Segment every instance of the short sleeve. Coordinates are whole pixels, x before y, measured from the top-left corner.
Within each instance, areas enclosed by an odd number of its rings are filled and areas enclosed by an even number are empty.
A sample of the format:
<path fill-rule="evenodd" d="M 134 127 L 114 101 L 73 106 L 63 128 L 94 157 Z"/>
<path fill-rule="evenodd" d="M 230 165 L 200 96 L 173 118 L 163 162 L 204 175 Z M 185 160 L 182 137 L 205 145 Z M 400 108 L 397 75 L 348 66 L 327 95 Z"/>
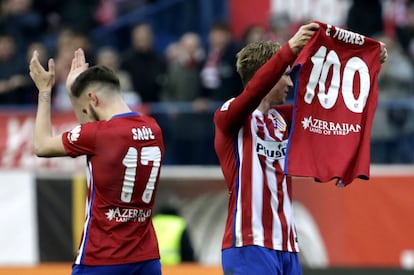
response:
<path fill-rule="evenodd" d="M 85 123 L 87 124 L 78 125 L 71 130 L 63 133 L 62 137 L 62 141 L 65 149 L 68 155 L 72 157 L 75 157 L 83 155 L 93 155 L 95 151 L 96 139 L 96 134 L 98 127 L 98 123 Z"/>

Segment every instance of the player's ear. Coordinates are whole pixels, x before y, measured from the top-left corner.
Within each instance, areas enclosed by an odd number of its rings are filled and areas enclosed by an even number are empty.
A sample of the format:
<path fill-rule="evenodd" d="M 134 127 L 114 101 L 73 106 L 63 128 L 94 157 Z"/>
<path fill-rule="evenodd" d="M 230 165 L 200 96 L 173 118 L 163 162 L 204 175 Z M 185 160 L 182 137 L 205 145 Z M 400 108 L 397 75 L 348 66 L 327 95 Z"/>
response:
<path fill-rule="evenodd" d="M 99 102 L 99 99 L 95 92 L 91 92 L 93 91 L 89 92 L 88 93 L 88 98 L 90 102 L 93 106 L 97 106 Z"/>

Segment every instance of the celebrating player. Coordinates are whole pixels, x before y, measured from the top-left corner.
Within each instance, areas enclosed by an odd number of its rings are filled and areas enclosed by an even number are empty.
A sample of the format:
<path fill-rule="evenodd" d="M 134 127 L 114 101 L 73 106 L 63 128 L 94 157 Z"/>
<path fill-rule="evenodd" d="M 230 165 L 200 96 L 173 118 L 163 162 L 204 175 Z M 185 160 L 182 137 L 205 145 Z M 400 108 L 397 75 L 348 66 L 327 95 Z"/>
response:
<path fill-rule="evenodd" d="M 214 119 L 215 127 L 215 147 L 229 192 L 229 207 L 222 247 L 222 265 L 224 274 L 240 275 L 245 274 L 287 274 L 291 275 L 302 274 L 301 267 L 297 254 L 299 250 L 292 208 L 292 196 L 291 177 L 285 175 L 284 168 L 289 126 L 292 122 L 292 105 L 284 105 L 288 91 L 294 85 L 289 75 L 290 65 L 295 60 L 299 51 L 304 47 L 319 28 L 316 22 L 301 26 L 295 35 L 283 46 L 270 41 L 251 43 L 244 47 L 237 55 L 237 70 L 245 87 L 243 92 L 238 96 L 225 102 L 215 113 Z M 385 46 L 381 45 L 380 61 L 384 62 L 387 56 Z"/>
<path fill-rule="evenodd" d="M 152 222 L 152 213 L 160 172 L 160 166 L 164 157 L 164 148 L 161 129 L 153 118 L 132 111 L 123 100 L 118 79 L 110 69 L 100 66 L 88 67 L 84 60 L 83 50 L 77 50 L 72 63 L 71 72 L 68 77 L 69 91 L 77 118 L 80 122 L 91 121 L 80 125 L 69 131 L 59 135 L 52 135 L 51 110 L 51 94 L 55 79 L 54 60 L 50 59 L 48 63 L 48 71 L 41 67 L 36 50 L 30 62 L 30 75 L 38 90 L 38 104 L 35 125 L 34 143 L 36 155 L 43 157 L 70 156 L 74 157 L 86 155 L 88 187 L 87 208 L 83 233 L 78 253 L 71 274 L 161 274 L 158 246 Z"/>
<path fill-rule="evenodd" d="M 216 130 L 215 147 L 230 194 L 229 210 L 223 242 L 222 263 L 224 274 L 301 274 L 301 269 L 297 253 L 298 249 L 297 239 L 292 210 L 291 178 L 286 178 L 283 171 L 284 159 L 292 108 L 274 107 L 285 102 L 288 91 L 293 85 L 289 72 L 289 64 L 293 62 L 298 52 L 312 36 L 318 27 L 315 23 L 302 26 L 299 30 L 283 47 L 276 43 L 269 41 L 249 44 L 237 54 L 237 69 L 245 88 L 239 96 L 226 102 L 215 114 L 214 121 Z"/>

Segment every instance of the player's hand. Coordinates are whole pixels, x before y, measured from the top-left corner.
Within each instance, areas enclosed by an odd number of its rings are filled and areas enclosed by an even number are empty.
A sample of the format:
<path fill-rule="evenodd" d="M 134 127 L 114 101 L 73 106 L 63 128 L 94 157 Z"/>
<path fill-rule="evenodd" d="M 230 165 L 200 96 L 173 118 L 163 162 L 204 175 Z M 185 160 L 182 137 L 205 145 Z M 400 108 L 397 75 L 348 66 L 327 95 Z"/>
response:
<path fill-rule="evenodd" d="M 302 25 L 292 38 L 290 38 L 288 42 L 293 52 L 298 53 L 310 39 L 313 35 L 319 28 L 319 24 L 318 24 L 314 22 L 304 25 Z"/>
<path fill-rule="evenodd" d="M 48 60 L 48 70 L 47 72 L 40 63 L 39 58 L 39 54 L 37 50 L 35 50 L 31 59 L 29 67 L 30 71 L 29 73 L 37 88 L 41 92 L 51 92 L 52 89 L 55 82 L 55 66 L 53 58 Z"/>
<path fill-rule="evenodd" d="M 88 69 L 89 65 L 86 61 L 84 51 L 80 48 L 74 52 L 74 56 L 72 60 L 71 67 L 67 77 L 66 84 L 67 92 L 71 94 L 71 87 L 77 77 L 83 72 Z"/>
<path fill-rule="evenodd" d="M 386 62 L 387 58 L 388 60 L 388 56 L 387 49 L 385 43 L 381 42 L 380 43 L 381 47 L 380 56 L 380 60 L 381 64 Z"/>

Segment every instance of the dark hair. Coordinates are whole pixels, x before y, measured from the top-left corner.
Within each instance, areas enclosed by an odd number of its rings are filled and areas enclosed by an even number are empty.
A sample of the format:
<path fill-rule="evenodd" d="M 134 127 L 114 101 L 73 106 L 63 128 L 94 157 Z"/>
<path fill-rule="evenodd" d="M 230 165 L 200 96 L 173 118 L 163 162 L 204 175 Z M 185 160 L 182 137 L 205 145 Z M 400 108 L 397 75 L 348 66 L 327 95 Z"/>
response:
<path fill-rule="evenodd" d="M 98 84 L 102 84 L 108 86 L 109 89 L 114 90 L 114 92 L 120 92 L 120 83 L 118 78 L 112 70 L 105 66 L 100 65 L 96 65 L 89 68 L 78 76 L 72 85 L 71 90 L 74 97 L 79 97 L 89 85 Z"/>

